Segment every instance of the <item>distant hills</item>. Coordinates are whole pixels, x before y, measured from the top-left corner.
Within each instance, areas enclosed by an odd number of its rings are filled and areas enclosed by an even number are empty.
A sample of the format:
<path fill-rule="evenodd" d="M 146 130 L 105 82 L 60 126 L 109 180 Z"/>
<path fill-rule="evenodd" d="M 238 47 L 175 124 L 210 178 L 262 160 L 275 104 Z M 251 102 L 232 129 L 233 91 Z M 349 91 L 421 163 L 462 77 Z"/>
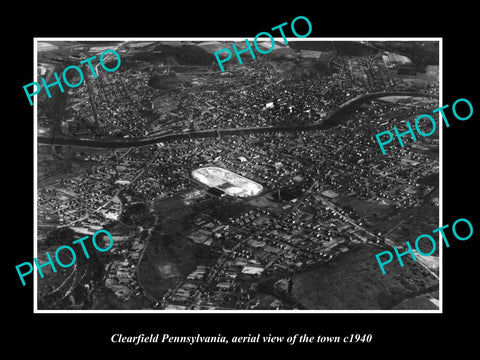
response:
<path fill-rule="evenodd" d="M 425 72 L 427 65 L 439 65 L 439 43 L 436 41 L 386 41 L 384 42 L 371 42 L 374 46 L 381 50 L 394 52 L 408 57 L 413 63 L 414 70 L 420 72 Z"/>
<path fill-rule="evenodd" d="M 276 41 L 273 50 L 267 54 L 261 54 L 254 49 L 257 61 L 271 61 L 277 67 L 285 68 L 288 72 L 295 72 L 312 71 L 318 73 L 327 73 L 335 71 L 335 65 L 332 61 L 332 54 L 351 57 L 360 56 L 371 56 L 386 51 L 403 55 L 409 58 L 413 63 L 401 65 L 397 70 L 403 73 L 425 72 L 427 65 L 438 65 L 439 51 L 438 42 L 434 41 L 298 41 L 289 38 L 288 46 L 284 44 L 282 39 Z M 138 60 L 170 66 L 216 66 L 215 52 L 224 49 L 229 49 L 232 53 L 232 57 L 225 65 L 239 63 L 232 48 L 232 44 L 236 45 L 238 49 L 245 49 L 245 40 L 232 41 L 222 39 L 209 41 L 148 41 L 116 42 L 75 41 L 43 43 L 39 46 L 43 56 L 51 60 L 56 60 L 52 56 L 58 57 L 68 48 L 70 54 L 93 45 L 120 45 L 119 50 L 122 55 L 122 63 L 124 67 L 134 66 Z M 269 38 L 259 38 L 256 45 L 266 52 L 272 47 Z M 249 53 L 243 53 L 241 59 L 245 62 L 253 61 Z M 228 56 L 228 52 L 220 52 L 220 59 Z M 251 41 L 252 48 L 254 48 L 253 41 Z"/>
<path fill-rule="evenodd" d="M 299 50 L 312 50 L 324 52 L 336 51 L 339 55 L 350 56 L 367 56 L 376 54 L 379 51 L 365 44 L 363 44 L 357 41 L 293 41 L 289 43 L 292 49 Z"/>
<path fill-rule="evenodd" d="M 126 59 L 126 62 L 131 61 L 165 62 L 172 61 L 178 65 L 199 66 L 205 66 L 209 65 L 214 61 L 214 57 L 202 48 L 191 42 L 157 42 L 153 45 L 144 47 L 139 51 L 130 53 Z"/>

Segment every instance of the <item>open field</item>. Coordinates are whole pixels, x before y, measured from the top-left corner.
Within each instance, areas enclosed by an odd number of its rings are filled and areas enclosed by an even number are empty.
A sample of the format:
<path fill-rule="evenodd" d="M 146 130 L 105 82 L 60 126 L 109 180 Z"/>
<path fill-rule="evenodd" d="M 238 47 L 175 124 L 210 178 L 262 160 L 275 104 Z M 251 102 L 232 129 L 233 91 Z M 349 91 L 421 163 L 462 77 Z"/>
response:
<path fill-rule="evenodd" d="M 380 204 L 365 200 L 364 200 L 349 196 L 340 196 L 332 201 L 343 207 L 351 208 L 361 216 L 364 217 L 369 217 L 375 214 L 382 217 L 386 217 L 390 216 L 396 212 L 393 206 Z"/>
<path fill-rule="evenodd" d="M 199 265 L 211 265 L 216 261 L 217 255 L 210 250 L 207 246 L 196 244 L 191 241 L 184 238 L 176 237 L 169 235 L 165 235 L 155 232 L 152 237 L 143 257 L 139 270 L 143 287 L 155 298 L 160 299 L 166 292 L 169 288 L 173 288 L 177 283 L 181 281 Z"/>
<path fill-rule="evenodd" d="M 364 245 L 339 256 L 335 262 L 329 265 L 323 265 L 316 268 L 294 276 L 293 297 L 307 309 L 331 309 L 344 310 L 391 309 L 402 301 L 429 292 L 438 287 L 438 281 L 423 268 L 408 257 L 404 261 L 406 265 L 402 268 L 396 261 L 385 266 L 386 274 L 383 275 L 376 260 L 375 255 L 382 250 L 374 245 Z"/>
<path fill-rule="evenodd" d="M 155 211 L 158 217 L 156 227 L 145 250 L 142 260 L 139 266 L 139 276 L 142 286 L 155 298 L 160 299 L 168 289 L 173 287 L 195 269 L 197 265 L 210 265 L 214 263 L 218 255 L 210 250 L 207 246 L 194 243 L 184 237 L 190 228 L 187 218 L 191 215 L 191 207 L 185 206 L 180 196 L 175 196 L 170 198 L 157 200 L 155 204 Z"/>

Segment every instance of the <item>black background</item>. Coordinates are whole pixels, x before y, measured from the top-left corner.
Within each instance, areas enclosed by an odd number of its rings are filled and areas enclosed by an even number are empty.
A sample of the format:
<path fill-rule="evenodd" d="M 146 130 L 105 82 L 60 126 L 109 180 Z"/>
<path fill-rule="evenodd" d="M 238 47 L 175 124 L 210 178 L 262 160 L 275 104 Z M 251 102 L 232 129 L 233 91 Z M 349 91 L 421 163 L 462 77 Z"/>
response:
<path fill-rule="evenodd" d="M 195 9 L 184 3 L 174 10 L 160 4 L 140 5 L 112 3 L 107 11 L 101 11 L 96 4 L 78 4 L 73 8 L 60 12 L 52 5 L 42 5 L 23 16 L 17 27 L 4 30 L 7 45 L 2 62 L 7 81 L 3 92 L 4 108 L 8 110 L 4 119 L 4 179 L 7 183 L 4 199 L 4 241 L 6 248 L 2 265 L 5 284 L 2 293 L 8 304 L 3 306 L 7 321 L 3 324 L 8 333 L 7 346 L 14 348 L 16 354 L 36 354 L 42 357 L 52 352 L 60 356 L 107 354 L 120 354 L 152 352 L 159 358 L 166 356 L 166 350 L 195 355 L 205 349 L 212 358 L 221 353 L 259 357 L 257 344 L 206 345 L 150 344 L 111 344 L 110 337 L 116 333 L 134 336 L 139 334 L 162 333 L 185 336 L 196 335 L 243 335 L 254 334 L 287 336 L 297 334 L 340 336 L 368 333 L 374 335 L 371 344 L 289 344 L 261 345 L 264 350 L 292 355 L 307 350 L 313 357 L 338 356 L 346 350 L 356 355 L 379 355 L 383 358 L 397 354 L 418 357 L 420 353 L 431 354 L 450 348 L 467 352 L 475 343 L 478 326 L 475 322 L 478 280 L 475 268 L 480 230 L 478 226 L 476 183 L 477 177 L 476 125 L 480 111 L 476 86 L 479 82 L 477 39 L 474 35 L 476 24 L 473 5 L 453 4 L 420 7 L 416 4 L 386 2 L 376 5 L 340 3 L 334 7 L 319 3 L 291 9 L 290 4 L 273 4 L 266 12 L 242 3 L 201 4 Z M 443 128 L 443 224 L 451 224 L 458 218 L 468 218 L 474 225 L 474 236 L 467 241 L 452 240 L 450 249 L 444 248 L 443 281 L 444 314 L 124 314 L 33 314 L 33 288 L 31 282 L 22 288 L 14 265 L 31 260 L 33 252 L 33 111 L 25 97 L 22 86 L 33 81 L 33 37 L 124 37 L 163 37 L 228 36 L 249 37 L 301 15 L 307 16 L 313 25 L 312 37 L 443 37 L 443 104 L 451 104 L 459 98 L 468 98 L 474 106 L 474 115 L 464 122 L 452 118 L 449 129 Z"/>

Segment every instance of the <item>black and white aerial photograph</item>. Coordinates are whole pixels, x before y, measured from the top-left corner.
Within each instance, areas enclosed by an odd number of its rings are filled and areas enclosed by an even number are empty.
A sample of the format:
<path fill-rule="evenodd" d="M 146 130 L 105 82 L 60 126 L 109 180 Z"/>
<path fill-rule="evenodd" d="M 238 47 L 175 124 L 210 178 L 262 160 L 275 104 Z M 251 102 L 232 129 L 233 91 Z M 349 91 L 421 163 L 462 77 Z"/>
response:
<path fill-rule="evenodd" d="M 35 107 L 36 141 L 35 245 L 38 264 L 47 264 L 27 275 L 28 266 L 18 269 L 22 282 L 35 284 L 35 310 L 41 312 L 59 311 L 240 312 L 441 311 L 442 306 L 440 245 L 425 257 L 415 248 L 408 254 L 407 239 L 413 247 L 416 238 L 440 227 L 441 119 L 431 111 L 441 106 L 441 38 L 302 38 L 288 37 L 288 44 L 276 34 L 273 43 L 266 35 L 248 43 L 242 38 L 171 39 L 167 38 L 38 38 L 34 40 L 38 86 L 25 87 L 25 107 Z M 422 137 L 414 121 L 424 113 L 436 119 L 436 126 L 425 119 L 419 124 Z M 432 247 L 426 241 L 423 252 L 428 253 Z M 392 247 L 406 254 L 399 258 Z"/>

